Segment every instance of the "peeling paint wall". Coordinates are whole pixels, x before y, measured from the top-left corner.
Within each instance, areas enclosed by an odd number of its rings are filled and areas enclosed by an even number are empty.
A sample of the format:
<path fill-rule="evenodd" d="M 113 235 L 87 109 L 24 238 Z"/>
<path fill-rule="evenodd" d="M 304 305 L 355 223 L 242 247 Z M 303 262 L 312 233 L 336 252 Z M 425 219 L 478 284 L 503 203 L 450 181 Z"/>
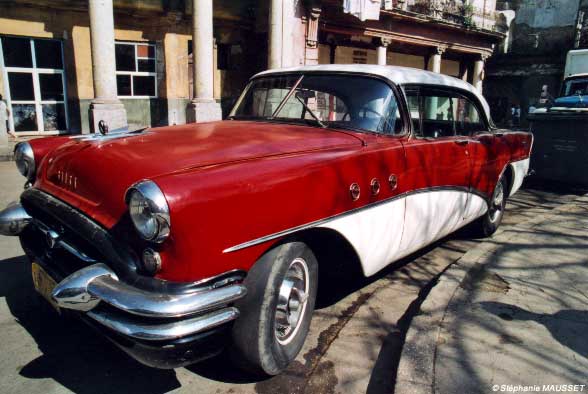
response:
<path fill-rule="evenodd" d="M 571 26 L 575 24 L 579 7 L 579 0 L 529 0 L 521 3 L 517 11 L 516 19 L 515 20 L 516 24 L 525 24 L 533 28 L 549 28 L 557 26 Z"/>

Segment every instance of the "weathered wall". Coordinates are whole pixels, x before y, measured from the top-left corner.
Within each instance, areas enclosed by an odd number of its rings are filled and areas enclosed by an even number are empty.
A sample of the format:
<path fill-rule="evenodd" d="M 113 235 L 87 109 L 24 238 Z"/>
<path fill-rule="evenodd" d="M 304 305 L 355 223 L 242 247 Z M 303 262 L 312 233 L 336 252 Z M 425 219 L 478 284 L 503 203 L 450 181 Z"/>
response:
<path fill-rule="evenodd" d="M 147 41 L 156 44 L 157 62 L 158 99 L 123 99 L 130 125 L 157 125 L 185 123 L 185 109 L 190 99 L 190 85 L 188 44 L 191 39 L 191 1 L 133 0 L 114 0 L 115 40 L 140 42 Z M 63 42 L 70 127 L 71 132 L 89 131 L 88 108 L 94 96 L 89 21 L 86 0 L 60 0 L 52 1 L 36 0 L 32 1 L 3 1 L 0 23 L 0 35 L 10 35 L 59 39 Z M 214 93 L 226 112 L 251 75 L 265 68 L 265 44 L 259 45 L 260 33 L 254 31 L 254 14 L 251 9 L 252 1 L 215 0 L 214 16 L 215 50 Z M 233 44 L 239 47 L 241 55 L 235 55 L 229 69 L 217 70 L 216 63 L 218 44 Z M 293 54 L 299 56 L 304 53 L 304 25 L 299 17 L 292 33 L 292 39 L 301 42 L 302 48 L 294 47 Z M 5 94 L 4 79 L 0 77 L 0 93 Z M 260 41 L 265 42 L 267 35 L 262 31 Z"/>
<path fill-rule="evenodd" d="M 550 93 L 555 96 L 559 93 L 566 55 L 569 50 L 573 49 L 576 24 L 579 10 L 588 5 L 588 1 L 583 0 L 584 4 L 579 0 L 520 0 L 516 1 L 498 1 L 498 9 L 512 9 L 516 14 L 511 26 L 510 36 L 512 40 L 508 53 L 497 53 L 489 61 L 484 90 L 489 101 L 500 102 L 505 111 L 509 112 L 511 106 L 520 106 L 522 115 L 522 127 L 527 125 L 525 118 L 530 106 L 537 103 L 543 85 L 547 85 Z M 511 123 L 508 114 L 496 113 L 497 120 L 505 119 L 505 124 Z"/>

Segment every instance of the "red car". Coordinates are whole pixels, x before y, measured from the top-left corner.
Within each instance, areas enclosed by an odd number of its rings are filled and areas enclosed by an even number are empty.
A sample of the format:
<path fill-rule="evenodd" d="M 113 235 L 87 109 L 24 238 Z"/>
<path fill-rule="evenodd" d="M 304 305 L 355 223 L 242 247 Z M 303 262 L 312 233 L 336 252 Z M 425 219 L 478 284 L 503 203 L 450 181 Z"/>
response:
<path fill-rule="evenodd" d="M 32 262 L 34 286 L 58 309 L 77 314 L 142 363 L 156 367 L 173 369 L 215 354 L 226 346 L 246 369 L 266 374 L 278 374 L 297 356 L 308 332 L 319 284 L 318 272 L 338 271 L 342 261 L 356 265 L 367 276 L 470 223 L 481 235 L 490 236 L 501 223 L 506 199 L 518 190 L 528 170 L 532 134 L 495 129 L 486 100 L 469 84 L 451 77 L 410 68 L 358 65 L 326 65 L 267 71 L 253 77 L 226 121 L 123 132 L 46 138 L 19 144 L 15 150 L 18 169 L 29 179 L 19 202 L 0 212 L 0 232 L 18 236 Z M 334 252 L 345 253 L 343 260 L 328 259 Z"/>

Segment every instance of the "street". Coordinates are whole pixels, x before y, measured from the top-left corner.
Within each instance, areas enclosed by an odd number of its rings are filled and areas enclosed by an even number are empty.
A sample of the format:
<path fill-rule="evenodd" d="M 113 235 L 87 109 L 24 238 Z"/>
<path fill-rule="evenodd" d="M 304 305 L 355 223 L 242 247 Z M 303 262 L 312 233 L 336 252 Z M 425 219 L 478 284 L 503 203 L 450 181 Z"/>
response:
<path fill-rule="evenodd" d="M 404 336 L 412 317 L 437 277 L 464 254 L 485 241 L 468 239 L 467 232 L 462 231 L 392 265 L 370 279 L 349 279 L 338 286 L 328 283 L 322 288 L 308 338 L 296 361 L 282 375 L 260 381 L 236 370 L 223 355 L 196 365 L 175 370 L 156 370 L 141 365 L 77 320 L 62 319 L 34 291 L 30 276 L 30 268 L 16 238 L 0 237 L 0 329 L 3 334 L 0 346 L 0 393 L 7 393 L 143 393 L 182 392 L 227 393 L 320 393 L 353 392 L 388 393 L 393 391 Z M 501 230 L 503 232 L 575 199 L 582 191 L 548 191 L 531 184 L 525 187 L 509 201 Z M 13 162 L 0 162 L 0 207 L 18 198 L 24 179 L 17 172 Z"/>

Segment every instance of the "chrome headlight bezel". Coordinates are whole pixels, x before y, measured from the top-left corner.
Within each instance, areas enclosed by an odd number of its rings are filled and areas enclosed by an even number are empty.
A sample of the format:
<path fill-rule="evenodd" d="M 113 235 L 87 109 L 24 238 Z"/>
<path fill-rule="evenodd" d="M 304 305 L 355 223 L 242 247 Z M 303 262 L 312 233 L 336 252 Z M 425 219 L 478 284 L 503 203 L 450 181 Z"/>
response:
<path fill-rule="evenodd" d="M 30 181 L 34 181 L 36 174 L 36 165 L 33 150 L 31 146 L 28 142 L 19 142 L 15 147 L 14 152 L 14 156 L 16 164 L 18 171 Z"/>
<path fill-rule="evenodd" d="M 169 208 L 167 201 L 162 191 L 153 181 L 148 180 L 144 180 L 135 184 L 128 189 L 125 195 L 125 201 L 129 208 L 129 213 L 134 226 L 137 231 L 142 238 L 148 241 L 156 243 L 161 243 L 169 237 L 171 226 Z M 155 227 L 153 231 L 145 232 L 145 225 L 148 220 L 152 220 Z M 143 206 L 141 214 L 133 212 L 135 206 L 140 203 Z M 139 217 L 144 214 L 147 220 Z"/>

